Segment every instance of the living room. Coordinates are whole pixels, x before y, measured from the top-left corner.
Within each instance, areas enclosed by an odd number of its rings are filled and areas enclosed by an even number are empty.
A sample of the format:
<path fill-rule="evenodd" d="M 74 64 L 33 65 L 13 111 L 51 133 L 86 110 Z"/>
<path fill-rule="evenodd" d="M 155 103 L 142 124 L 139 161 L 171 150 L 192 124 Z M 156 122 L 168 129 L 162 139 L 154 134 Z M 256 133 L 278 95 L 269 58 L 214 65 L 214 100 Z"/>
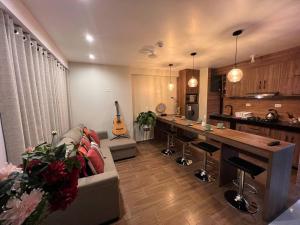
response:
<path fill-rule="evenodd" d="M 0 196 L 0 224 L 94 225 L 99 224 L 196 224 L 203 225 L 248 224 L 300 224 L 300 29 L 299 25 L 300 2 L 296 0 L 279 1 L 239 0 L 146 1 L 124 0 L 0 0 Z"/>

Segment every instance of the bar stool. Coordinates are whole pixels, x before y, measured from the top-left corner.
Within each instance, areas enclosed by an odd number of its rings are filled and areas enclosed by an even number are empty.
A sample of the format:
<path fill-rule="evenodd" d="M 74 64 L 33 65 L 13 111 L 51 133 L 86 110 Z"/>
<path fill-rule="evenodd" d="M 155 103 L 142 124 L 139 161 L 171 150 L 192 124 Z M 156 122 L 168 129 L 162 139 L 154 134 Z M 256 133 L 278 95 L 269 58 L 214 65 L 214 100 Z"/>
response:
<path fill-rule="evenodd" d="M 219 148 L 206 142 L 199 142 L 197 143 L 191 143 L 193 146 L 194 147 L 198 150 L 204 151 L 203 165 L 202 169 L 201 169 L 195 173 L 195 176 L 199 179 L 204 182 L 211 182 L 212 180 L 212 179 L 211 175 L 208 174 L 207 167 L 207 153 L 209 153 L 212 157 L 212 154 L 218 150 L 219 150 Z"/>
<path fill-rule="evenodd" d="M 243 193 L 244 189 L 245 177 L 245 173 L 246 173 L 250 174 L 253 179 L 258 175 L 265 171 L 265 169 L 261 167 L 243 159 L 238 157 L 231 157 L 226 160 L 228 163 L 237 168 L 240 170 L 239 177 L 239 185 L 238 192 L 234 190 L 229 190 L 224 193 L 224 196 L 228 203 L 229 202 L 231 206 L 243 212 L 254 214 L 258 211 L 258 207 L 257 207 L 256 203 L 249 204 L 245 197 Z"/>
<path fill-rule="evenodd" d="M 164 149 L 160 152 L 165 155 L 170 156 L 176 152 L 173 150 L 175 146 L 174 141 L 174 137 L 176 134 L 176 129 L 175 131 L 174 126 L 171 126 L 171 128 L 166 130 L 165 131 L 166 135 L 167 133 L 167 145 L 166 149 Z"/>
<path fill-rule="evenodd" d="M 187 155 L 191 155 L 189 151 L 188 153 L 186 148 L 190 145 L 188 144 L 196 139 L 195 138 L 184 136 L 176 136 L 176 139 L 180 142 L 182 143 L 182 156 L 176 159 L 176 162 L 181 165 L 186 166 L 188 166 L 192 164 L 192 160 L 186 158 L 185 156 Z"/>

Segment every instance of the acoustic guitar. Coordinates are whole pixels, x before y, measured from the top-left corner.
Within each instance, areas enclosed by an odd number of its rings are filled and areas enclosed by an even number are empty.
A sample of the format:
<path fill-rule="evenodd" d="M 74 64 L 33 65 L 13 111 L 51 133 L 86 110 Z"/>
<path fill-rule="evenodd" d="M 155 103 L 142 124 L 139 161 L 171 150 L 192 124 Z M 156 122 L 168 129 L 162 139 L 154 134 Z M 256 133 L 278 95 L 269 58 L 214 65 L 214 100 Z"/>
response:
<path fill-rule="evenodd" d="M 116 136 L 123 136 L 127 134 L 127 130 L 123 119 L 120 114 L 118 101 L 115 101 L 116 113 L 116 114 L 113 121 L 113 126 L 112 133 Z"/>

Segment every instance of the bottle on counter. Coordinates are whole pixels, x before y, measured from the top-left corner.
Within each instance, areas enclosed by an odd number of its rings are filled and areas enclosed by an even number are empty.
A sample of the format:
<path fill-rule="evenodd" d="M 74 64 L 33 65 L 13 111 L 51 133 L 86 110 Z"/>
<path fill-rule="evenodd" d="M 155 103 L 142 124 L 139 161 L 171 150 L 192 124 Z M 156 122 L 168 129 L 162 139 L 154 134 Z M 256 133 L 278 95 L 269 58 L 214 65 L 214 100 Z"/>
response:
<path fill-rule="evenodd" d="M 201 124 L 203 127 L 206 126 L 206 115 L 205 116 L 204 114 L 203 119 Z"/>

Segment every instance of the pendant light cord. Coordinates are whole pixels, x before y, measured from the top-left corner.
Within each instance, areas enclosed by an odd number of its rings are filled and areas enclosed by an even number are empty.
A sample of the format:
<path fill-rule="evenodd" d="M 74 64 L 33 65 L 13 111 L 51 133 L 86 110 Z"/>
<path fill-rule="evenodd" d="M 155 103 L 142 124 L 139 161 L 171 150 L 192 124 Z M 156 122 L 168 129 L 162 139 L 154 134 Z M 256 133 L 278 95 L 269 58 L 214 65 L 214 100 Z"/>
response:
<path fill-rule="evenodd" d="M 194 57 L 196 56 L 193 56 L 193 73 L 192 77 L 194 78 Z"/>
<path fill-rule="evenodd" d="M 171 83 L 171 64 L 169 67 L 169 83 Z"/>
<path fill-rule="evenodd" d="M 235 57 L 235 62 L 234 67 L 236 67 L 237 62 L 236 64 L 237 58 L 237 46 L 238 34 L 236 37 L 236 44 Z"/>

